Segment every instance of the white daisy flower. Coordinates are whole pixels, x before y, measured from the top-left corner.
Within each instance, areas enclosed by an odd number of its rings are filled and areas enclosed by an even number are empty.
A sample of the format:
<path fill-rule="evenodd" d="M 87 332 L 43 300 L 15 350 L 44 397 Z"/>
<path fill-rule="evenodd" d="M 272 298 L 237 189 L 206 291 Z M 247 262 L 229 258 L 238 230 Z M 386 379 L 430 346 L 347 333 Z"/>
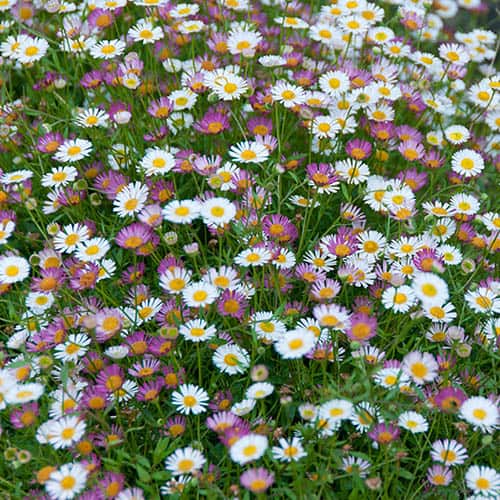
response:
<path fill-rule="evenodd" d="M 266 437 L 258 434 L 252 434 L 252 433 L 242 437 L 231 446 L 229 451 L 231 459 L 237 464 L 242 465 L 257 460 L 263 456 L 268 446 L 268 441 Z"/>
<path fill-rule="evenodd" d="M 172 403 L 180 413 L 188 415 L 192 414 L 196 415 L 205 412 L 209 397 L 206 391 L 201 387 L 191 384 L 182 384 L 178 389 L 172 393 Z"/>
<path fill-rule="evenodd" d="M 500 416 L 498 406 L 496 405 L 489 399 L 484 397 L 476 396 L 477 397 L 472 397 L 463 402 L 459 411 L 459 416 L 473 426 L 474 430 L 488 433 L 492 433 L 500 424 Z"/>
<path fill-rule="evenodd" d="M 58 161 L 65 163 L 77 161 L 86 157 L 90 155 L 92 148 L 92 144 L 90 141 L 83 139 L 75 139 L 73 140 L 67 140 L 57 148 L 54 158 Z"/>
<path fill-rule="evenodd" d="M 113 201 L 113 211 L 121 217 L 124 217 L 135 214 L 143 209 L 147 200 L 149 192 L 148 187 L 140 182 L 135 182 L 127 185 L 120 190 Z"/>
<path fill-rule="evenodd" d="M 175 476 L 185 474 L 191 474 L 200 470 L 206 462 L 206 459 L 200 451 L 191 447 L 185 447 L 187 448 L 178 449 L 165 460 L 165 468 Z"/>
<path fill-rule="evenodd" d="M 45 488 L 50 497 L 60 500 L 73 499 L 85 488 L 86 482 L 89 472 L 84 466 L 79 463 L 70 463 L 62 465 L 58 470 L 51 473 L 45 484 Z"/>

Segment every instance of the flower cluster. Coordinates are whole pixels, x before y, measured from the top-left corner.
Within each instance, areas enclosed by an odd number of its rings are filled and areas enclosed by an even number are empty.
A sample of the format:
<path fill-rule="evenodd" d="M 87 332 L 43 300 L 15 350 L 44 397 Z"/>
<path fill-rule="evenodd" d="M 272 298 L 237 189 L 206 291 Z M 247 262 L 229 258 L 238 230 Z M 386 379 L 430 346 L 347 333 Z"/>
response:
<path fill-rule="evenodd" d="M 330 2 L 233 0 L 179 2 L 162 0 L 0 0 L 0 322 L 0 438 L 4 451 L 4 486 L 11 498 L 106 499 L 126 500 L 165 497 L 248 498 L 250 493 L 302 498 L 361 498 L 499 498 L 500 490 L 494 436 L 500 425 L 497 366 L 500 338 L 500 279 L 495 271 L 500 247 L 500 214 L 496 196 L 500 169 L 500 74 L 495 68 L 499 40 L 492 30 L 466 27 L 470 18 L 484 23 L 489 7 L 479 0 L 334 0 Z"/>

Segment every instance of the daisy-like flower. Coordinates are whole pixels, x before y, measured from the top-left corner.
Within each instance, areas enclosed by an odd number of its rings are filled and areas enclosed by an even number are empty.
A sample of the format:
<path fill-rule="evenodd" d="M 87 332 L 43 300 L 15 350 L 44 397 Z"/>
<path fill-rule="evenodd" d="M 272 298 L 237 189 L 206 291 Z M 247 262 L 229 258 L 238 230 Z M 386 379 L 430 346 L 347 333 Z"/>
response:
<path fill-rule="evenodd" d="M 8 173 L 3 173 L 0 179 L 1 184 L 16 184 L 21 183 L 33 177 L 33 171 L 25 169 L 20 169 L 22 170 L 18 170 Z"/>
<path fill-rule="evenodd" d="M 264 144 L 255 141 L 251 142 L 247 141 L 243 141 L 233 146 L 228 151 L 232 161 L 239 163 L 261 163 L 267 160 L 269 156 L 269 151 Z"/>
<path fill-rule="evenodd" d="M 468 399 L 462 403 L 459 412 L 459 416 L 473 426 L 474 430 L 488 433 L 492 433 L 500 424 L 500 416 L 498 407 L 493 402 L 486 398 L 477 396 Z"/>
<path fill-rule="evenodd" d="M 375 382 L 379 385 L 385 388 L 390 389 L 396 387 L 400 388 L 406 386 L 410 383 L 410 378 L 399 368 L 382 368 L 375 373 L 373 377 Z"/>
<path fill-rule="evenodd" d="M 175 268 L 171 270 L 167 269 L 160 277 L 160 287 L 169 293 L 174 294 L 180 294 L 190 283 L 192 274 L 190 270 L 182 268 Z"/>
<path fill-rule="evenodd" d="M 447 283 L 441 278 L 435 274 L 431 273 L 419 273 L 415 275 L 412 284 L 412 288 L 417 298 L 425 304 L 441 305 L 448 300 L 449 296 Z"/>
<path fill-rule="evenodd" d="M 274 482 L 274 474 L 270 472 L 266 469 L 261 467 L 262 468 L 254 468 L 248 469 L 240 475 L 240 481 L 241 485 L 249 491 L 257 495 L 265 492 Z M 225 0 L 228 1 L 233 1 L 231 0 Z"/>
<path fill-rule="evenodd" d="M 113 211 L 121 217 L 124 217 L 135 214 L 143 209 L 147 201 L 149 192 L 148 187 L 140 182 L 134 182 L 127 185 L 120 190 L 113 201 Z"/>
<path fill-rule="evenodd" d="M 262 36 L 258 32 L 236 29 L 238 30 L 231 30 L 228 35 L 227 44 L 229 52 L 234 55 L 241 54 L 245 57 L 254 57 L 257 46 L 262 40 Z"/>
<path fill-rule="evenodd" d="M 443 60 L 447 62 L 458 66 L 462 66 L 466 64 L 470 60 L 470 56 L 465 46 L 457 44 L 451 43 L 444 43 L 439 48 L 439 55 Z"/>
<path fill-rule="evenodd" d="M 233 203 L 225 198 L 215 197 L 207 200 L 201 205 L 200 214 L 205 224 L 212 226 L 222 226 L 230 222 L 236 216 L 236 208 Z"/>
<path fill-rule="evenodd" d="M 500 496 L 500 474 L 494 469 L 486 466 L 478 465 L 473 465 L 468 468 L 465 474 L 465 480 L 468 488 L 472 490 L 478 499 L 497 498 Z"/>
<path fill-rule="evenodd" d="M 444 134 L 446 138 L 450 143 L 454 145 L 458 145 L 468 141 L 470 137 L 470 133 L 468 129 L 461 125 L 453 125 L 445 128 Z"/>
<path fill-rule="evenodd" d="M 398 425 L 403 428 L 413 433 L 419 433 L 426 432 L 429 426 L 427 420 L 420 414 L 416 412 L 412 411 L 408 411 L 399 415 L 398 420 Z"/>
<path fill-rule="evenodd" d="M 469 291 L 465 294 L 465 299 L 469 307 L 476 313 L 491 314 L 496 314 L 500 313 L 500 296 L 488 287 L 479 287 L 477 290 Z"/>
<path fill-rule="evenodd" d="M 270 251 L 265 248 L 256 247 L 254 248 L 246 249 L 241 252 L 235 257 L 234 262 L 237 266 L 238 265 L 245 267 L 250 267 L 261 266 L 266 264 L 270 261 L 272 256 Z"/>
<path fill-rule="evenodd" d="M 429 468 L 427 474 L 427 479 L 430 484 L 437 486 L 446 486 L 452 482 L 453 476 L 451 469 L 442 465 L 436 464 Z"/>
<path fill-rule="evenodd" d="M 203 84 L 215 93 L 218 98 L 226 101 L 239 99 L 242 95 L 246 93 L 248 89 L 248 84 L 246 80 L 233 72 L 221 69 L 206 73 L 203 80 Z"/>
<path fill-rule="evenodd" d="M 468 149 L 464 149 L 454 153 L 451 160 L 452 170 L 458 174 L 466 178 L 475 176 L 480 174 L 484 168 L 484 160 L 480 154 L 473 150 Z"/>
<path fill-rule="evenodd" d="M 322 304 L 315 307 L 313 311 L 314 316 L 322 327 L 330 328 L 336 330 L 345 331 L 350 325 L 350 316 L 346 309 L 335 304 Z"/>
<path fill-rule="evenodd" d="M 437 377 L 439 366 L 432 354 L 425 352 L 413 351 L 404 356 L 401 367 L 404 373 L 411 377 L 416 384 L 421 385 L 432 381 Z"/>
<path fill-rule="evenodd" d="M 199 217 L 201 209 L 201 205 L 199 202 L 192 200 L 173 200 L 164 207 L 162 213 L 163 217 L 170 222 L 178 224 L 189 224 L 194 220 Z"/>
<path fill-rule="evenodd" d="M 349 90 L 350 86 L 350 82 L 349 78 L 347 74 L 341 71 L 328 71 L 321 76 L 319 80 L 319 85 L 321 90 L 330 96 L 335 97 Z"/>
<path fill-rule="evenodd" d="M 256 334 L 257 338 L 272 341 L 280 339 L 286 332 L 286 325 L 281 321 L 274 319 L 274 316 L 272 312 L 256 312 L 251 316 L 252 327 Z"/>
<path fill-rule="evenodd" d="M 370 174 L 369 167 L 363 162 L 349 158 L 349 159 L 339 161 L 335 163 L 335 170 L 338 175 L 345 181 L 349 184 L 357 185 L 366 181 Z"/>
<path fill-rule="evenodd" d="M 96 59 L 112 59 L 121 55 L 122 55 L 127 45 L 122 41 L 117 39 L 111 40 L 102 40 L 98 42 L 89 49 L 89 52 L 92 57 Z"/>
<path fill-rule="evenodd" d="M 188 17 L 197 14 L 199 10 L 199 6 L 197 4 L 179 3 L 172 8 L 169 12 L 169 14 L 172 18 L 177 19 Z"/>
<path fill-rule="evenodd" d="M 366 477 L 371 466 L 370 462 L 359 457 L 347 456 L 342 459 L 342 464 L 341 469 L 350 474 L 356 474 L 362 478 Z"/>
<path fill-rule="evenodd" d="M 172 403 L 180 413 L 188 415 L 192 413 L 195 415 L 205 412 L 209 399 L 207 392 L 201 387 L 191 384 L 182 384 L 178 389 L 178 390 L 172 393 Z"/>
<path fill-rule="evenodd" d="M 212 325 L 208 326 L 205 320 L 201 319 L 193 319 L 184 324 L 180 326 L 179 330 L 179 334 L 183 336 L 184 338 L 193 342 L 202 342 L 214 337 L 216 333 L 216 328 Z"/>
<path fill-rule="evenodd" d="M 58 344 L 54 350 L 54 357 L 64 362 L 77 362 L 79 358 L 85 355 L 91 342 L 91 338 L 84 334 L 71 334 L 63 344 Z"/>
<path fill-rule="evenodd" d="M 110 245 L 108 241 L 103 238 L 95 237 L 79 243 L 76 248 L 76 257 L 84 262 L 95 262 L 103 258 L 105 254 L 109 251 Z"/>
<path fill-rule="evenodd" d="M 336 119 L 332 117 L 328 116 L 319 116 L 313 119 L 311 127 L 311 133 L 315 136 L 321 138 L 334 138 L 340 129 L 340 125 Z"/>
<path fill-rule="evenodd" d="M 246 350 L 234 344 L 224 344 L 216 349 L 213 356 L 213 364 L 222 372 L 231 375 L 245 372 L 249 365 L 250 358 Z"/>
<path fill-rule="evenodd" d="M 266 437 L 258 434 L 252 434 L 252 433 L 238 439 L 230 448 L 229 452 L 232 460 L 239 465 L 243 465 L 261 458 L 267 449 L 268 445 L 268 441 Z"/>
<path fill-rule="evenodd" d="M 247 399 L 262 399 L 273 393 L 275 387 L 271 383 L 265 382 L 258 382 L 251 385 L 246 391 L 245 395 Z"/>
<path fill-rule="evenodd" d="M 58 500 L 74 499 L 85 487 L 89 472 L 81 463 L 70 463 L 63 465 L 58 469 L 50 473 L 49 479 L 45 482 L 45 488 L 49 496 Z"/>
<path fill-rule="evenodd" d="M 436 322 L 449 323 L 456 318 L 456 312 L 454 306 L 450 303 L 440 305 L 424 304 L 423 306 L 424 314 L 431 320 Z"/>
<path fill-rule="evenodd" d="M 147 20 L 141 19 L 137 24 L 130 28 L 128 32 L 128 36 L 135 42 L 141 42 L 144 44 L 151 44 L 158 40 L 162 39 L 164 35 L 161 27 L 153 27 L 153 24 Z"/>
<path fill-rule="evenodd" d="M 433 442 L 430 454 L 432 459 L 437 462 L 440 462 L 447 466 L 462 465 L 468 457 L 467 451 L 461 444 L 454 440 L 446 439 Z"/>
<path fill-rule="evenodd" d="M 200 451 L 191 447 L 185 447 L 187 448 L 178 449 L 165 460 L 165 468 L 175 476 L 186 474 L 191 474 L 200 470 L 206 462 L 206 459 Z"/>
<path fill-rule="evenodd" d="M 284 438 L 280 438 L 278 442 L 280 446 L 273 446 L 271 450 L 273 458 L 282 462 L 287 462 L 298 461 L 307 455 L 303 447 L 301 439 L 298 437 L 293 437 L 289 440 Z"/>
<path fill-rule="evenodd" d="M 298 105 L 303 104 L 305 101 L 306 95 L 303 88 L 299 86 L 294 85 L 284 81 L 279 81 L 272 87 L 271 92 L 272 97 L 274 102 L 278 102 L 282 104 L 287 108 L 291 108 Z"/>
<path fill-rule="evenodd" d="M 182 291 L 183 302 L 189 307 L 203 307 L 212 303 L 216 300 L 219 294 L 219 291 L 213 284 L 203 282 L 193 283 L 185 287 Z"/>
<path fill-rule="evenodd" d="M 66 167 L 55 167 L 51 169 L 51 171 L 43 175 L 41 181 L 42 186 L 47 187 L 57 188 L 62 187 L 72 182 L 77 178 L 78 172 L 76 168 L 72 166 L 68 166 Z"/>
<path fill-rule="evenodd" d="M 343 420 L 347 420 L 351 418 L 353 413 L 353 404 L 349 401 L 342 399 L 334 399 L 324 403 L 320 406 L 319 413 L 319 417 L 323 419 L 331 420 L 335 422 L 339 422 Z"/>
<path fill-rule="evenodd" d="M 28 261 L 22 257 L 12 256 L 2 256 L 0 259 L 0 284 L 12 284 L 23 280 L 28 277 L 30 269 Z"/>
<path fill-rule="evenodd" d="M 85 432 L 86 428 L 85 421 L 76 416 L 67 416 L 57 420 L 47 422 L 47 429 L 48 441 L 55 449 L 68 448 L 81 439 Z"/>
<path fill-rule="evenodd" d="M 44 391 L 44 386 L 39 383 L 33 382 L 24 384 L 14 385 L 7 390 L 4 394 L 5 401 L 10 404 L 22 404 L 38 400 L 42 395 Z"/>
<path fill-rule="evenodd" d="M 166 151 L 163 149 L 158 148 L 148 149 L 145 156 L 140 160 L 139 168 L 144 171 L 146 176 L 150 176 L 158 174 L 164 174 L 170 171 L 175 165 L 175 157 L 170 151 Z"/>
<path fill-rule="evenodd" d="M 15 223 L 9 220 L 10 221 L 4 222 L 0 222 L 0 245 L 5 244 L 8 240 L 14 231 L 16 226 Z"/>
<path fill-rule="evenodd" d="M 109 118 L 108 114 L 103 110 L 98 108 L 88 108 L 90 109 L 83 110 L 77 113 L 74 122 L 78 125 L 87 128 L 99 127 L 103 127 L 107 126 Z"/>
<path fill-rule="evenodd" d="M 19 47 L 16 52 L 16 57 L 19 62 L 23 64 L 28 64 L 40 60 L 46 53 L 49 47 L 48 43 L 45 39 L 28 37 L 19 45 Z"/>
<path fill-rule="evenodd" d="M 298 328 L 293 330 L 289 331 L 284 334 L 275 342 L 274 347 L 276 351 L 280 354 L 283 359 L 297 359 L 302 357 L 310 351 L 314 346 L 317 340 L 313 332 L 304 328 Z"/>
<path fill-rule="evenodd" d="M 73 139 L 64 141 L 57 149 L 54 158 L 58 161 L 65 163 L 78 161 L 90 155 L 92 148 L 92 144 L 90 141 L 83 139 Z"/>

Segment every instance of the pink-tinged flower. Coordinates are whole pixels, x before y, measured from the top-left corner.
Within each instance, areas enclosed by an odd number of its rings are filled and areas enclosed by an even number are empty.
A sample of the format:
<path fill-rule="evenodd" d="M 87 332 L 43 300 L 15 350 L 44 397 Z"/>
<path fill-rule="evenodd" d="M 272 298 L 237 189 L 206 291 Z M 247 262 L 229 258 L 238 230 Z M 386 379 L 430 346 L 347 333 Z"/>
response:
<path fill-rule="evenodd" d="M 400 433 L 400 429 L 392 424 L 378 423 L 373 429 L 368 432 L 368 436 L 379 444 L 387 445 L 394 441 L 398 439 Z"/>
<path fill-rule="evenodd" d="M 404 141 L 399 145 L 398 150 L 405 159 L 409 161 L 415 161 L 420 159 L 425 155 L 425 150 L 422 144 L 414 140 L 410 139 Z"/>
<path fill-rule="evenodd" d="M 145 273 L 146 267 L 145 263 L 140 262 L 130 266 L 122 273 L 121 278 L 122 281 L 128 284 L 136 283 L 140 282 L 143 278 Z"/>
<path fill-rule="evenodd" d="M 105 389 L 109 393 L 118 391 L 122 386 L 125 381 L 124 372 L 118 365 L 114 364 L 103 369 L 98 375 L 96 381 L 98 387 Z"/>
<path fill-rule="evenodd" d="M 474 228 L 471 224 L 467 223 L 463 223 L 457 228 L 456 235 L 457 237 L 460 241 L 465 242 L 471 242 L 477 235 L 477 234 Z"/>
<path fill-rule="evenodd" d="M 309 184 L 317 189 L 318 193 L 334 193 L 338 188 L 339 179 L 335 172 L 335 169 L 333 165 L 325 163 L 314 163 L 306 165 L 306 174 L 309 180 Z"/>
<path fill-rule="evenodd" d="M 387 141 L 395 136 L 395 128 L 392 122 L 387 121 L 385 122 L 370 122 L 370 130 L 369 132 L 372 137 L 381 141 Z"/>
<path fill-rule="evenodd" d="M 37 148 L 39 152 L 52 154 L 56 152 L 60 145 L 64 143 L 64 138 L 61 133 L 57 132 L 50 132 L 40 137 L 39 136 L 37 143 Z"/>
<path fill-rule="evenodd" d="M 320 302 L 329 302 L 333 300 L 338 294 L 341 290 L 341 286 L 339 282 L 330 278 L 325 279 L 316 281 L 312 286 L 310 292 L 311 295 L 314 300 Z"/>
<path fill-rule="evenodd" d="M 285 216 L 278 214 L 264 216 L 262 224 L 263 232 L 270 238 L 278 241 L 281 243 L 291 243 L 297 239 L 298 235 L 298 231 L 294 224 Z"/>
<path fill-rule="evenodd" d="M 88 409 L 94 411 L 101 411 L 108 407 L 111 403 L 108 396 L 108 393 L 105 388 L 97 386 L 89 385 L 84 391 L 81 399 L 79 403 L 79 409 Z"/>
<path fill-rule="evenodd" d="M 92 70 L 92 71 L 85 73 L 83 77 L 80 79 L 80 83 L 83 88 L 88 89 L 92 89 L 96 88 L 102 84 L 103 80 L 103 73 L 99 70 Z"/>
<path fill-rule="evenodd" d="M 354 253 L 357 249 L 358 242 L 357 236 L 350 227 L 342 226 L 338 229 L 337 234 L 328 238 L 325 243 L 326 248 L 329 253 L 338 257 L 343 258 Z"/>
<path fill-rule="evenodd" d="M 428 468 L 427 475 L 427 479 L 429 483 L 435 486 L 446 486 L 450 484 L 453 478 L 453 474 L 451 469 L 443 465 L 436 464 Z"/>
<path fill-rule="evenodd" d="M 25 404 L 18 408 L 14 408 L 11 413 L 9 418 L 12 425 L 15 429 L 19 429 L 29 427 L 37 423 L 38 418 L 39 414 L 39 410 L 38 403 L 34 402 Z"/>
<path fill-rule="evenodd" d="M 444 272 L 444 259 L 438 254 L 436 249 L 424 248 L 416 253 L 413 258 L 413 263 L 420 271 L 441 273 Z"/>
<path fill-rule="evenodd" d="M 157 356 L 161 356 L 169 353 L 173 349 L 174 344 L 172 340 L 160 337 L 154 337 L 151 341 L 149 347 L 149 351 L 153 354 Z"/>
<path fill-rule="evenodd" d="M 98 191 L 102 193 L 111 201 L 115 199 L 117 194 L 129 183 L 129 177 L 121 173 L 111 170 L 100 174 L 95 178 L 94 183 L 94 188 Z"/>
<path fill-rule="evenodd" d="M 149 142 L 154 142 L 159 141 L 164 138 L 168 135 L 168 129 L 165 125 L 161 125 L 161 126 L 154 128 L 150 129 L 150 131 L 143 135 L 143 137 L 144 141 Z"/>
<path fill-rule="evenodd" d="M 116 424 L 112 424 L 109 430 L 101 432 L 95 435 L 94 440 L 94 444 L 107 449 L 114 446 L 118 445 L 123 442 L 124 438 L 124 434 L 122 429 Z"/>
<path fill-rule="evenodd" d="M 126 104 L 122 102 L 118 101 L 114 102 L 110 105 L 108 113 L 111 120 L 118 124 L 125 124 L 129 122 L 132 117 L 130 104 Z"/>
<path fill-rule="evenodd" d="M 140 222 L 134 223 L 121 229 L 116 236 L 115 241 L 120 247 L 127 249 L 136 250 L 140 247 L 146 245 L 152 237 L 153 233 L 152 228 Z"/>
<path fill-rule="evenodd" d="M 257 136 L 264 136 L 272 134 L 273 127 L 272 120 L 265 116 L 257 116 L 249 119 L 247 123 L 247 128 L 252 135 Z"/>
<path fill-rule="evenodd" d="M 250 434 L 251 432 L 251 427 L 249 422 L 244 420 L 240 419 L 237 424 L 222 431 L 218 433 L 218 438 L 225 446 L 229 448 L 241 438 Z"/>
<path fill-rule="evenodd" d="M 218 312 L 223 316 L 229 316 L 241 320 L 243 317 L 245 312 L 248 307 L 248 301 L 244 295 L 236 290 L 225 289 L 220 296 L 218 300 Z"/>
<path fill-rule="evenodd" d="M 411 31 L 415 31 L 421 29 L 423 26 L 423 18 L 418 14 L 416 12 L 404 9 L 402 13 L 403 14 L 399 22 L 406 28 Z"/>
<path fill-rule="evenodd" d="M 146 382 L 145 384 L 141 385 L 137 394 L 137 400 L 147 402 L 152 401 L 158 398 L 160 394 L 161 390 L 164 386 L 163 380 L 161 378 L 155 380 Z"/>
<path fill-rule="evenodd" d="M 352 158 L 359 160 L 363 160 L 369 157 L 372 152 L 372 148 L 371 144 L 367 141 L 359 139 L 352 139 L 346 143 L 345 148 L 347 154 Z"/>
<path fill-rule="evenodd" d="M 185 368 L 175 369 L 173 366 L 169 365 L 162 368 L 163 380 L 164 384 L 167 389 L 176 389 L 180 385 L 185 383 Z"/>
<path fill-rule="evenodd" d="M 145 332 L 141 331 L 137 331 L 128 336 L 124 340 L 125 344 L 129 346 L 129 356 L 140 356 L 148 352 L 148 347 L 152 337 L 148 336 Z"/>
<path fill-rule="evenodd" d="M 209 403 L 208 408 L 213 411 L 224 411 L 228 410 L 231 406 L 233 399 L 230 389 L 225 391 L 218 391 Z"/>
<path fill-rule="evenodd" d="M 116 308 L 105 308 L 95 314 L 95 328 L 96 338 L 98 342 L 104 342 L 110 339 L 120 331 L 123 325 L 123 319 L 120 310 Z"/>
<path fill-rule="evenodd" d="M 313 264 L 302 263 L 298 265 L 295 269 L 295 276 L 299 279 L 307 283 L 315 283 L 321 280 L 326 280 L 326 271 L 317 269 Z"/>
<path fill-rule="evenodd" d="M 406 125 L 402 125 L 395 128 L 396 135 L 401 142 L 411 141 L 415 141 L 417 143 L 421 143 L 423 138 L 422 133 L 413 127 Z"/>
<path fill-rule="evenodd" d="M 150 190 L 150 196 L 152 200 L 158 203 L 164 203 L 170 200 L 175 194 L 175 190 L 173 182 L 161 179 L 151 184 L 147 183 Z"/>
<path fill-rule="evenodd" d="M 225 411 L 216 413 L 208 418 L 207 418 L 206 422 L 206 426 L 211 430 L 218 434 L 222 434 L 232 428 L 237 428 L 242 426 L 246 428 L 248 424 L 244 420 L 232 413 L 228 411 Z M 250 428 L 248 425 L 248 431 Z"/>
<path fill-rule="evenodd" d="M 442 354 L 438 354 L 436 357 L 437 362 L 439 367 L 439 371 L 445 371 L 449 370 L 455 366 L 457 360 L 455 356 L 453 355 L 451 351 L 446 351 Z M 450 332 L 449 330 L 445 335 L 449 336 Z"/>
<path fill-rule="evenodd" d="M 148 105 L 147 111 L 150 115 L 156 118 L 164 119 L 168 118 L 173 109 L 173 104 L 171 100 L 167 97 L 161 97 L 158 99 L 150 102 L 149 107 Z"/>
<path fill-rule="evenodd" d="M 51 292 L 55 291 L 59 289 L 64 285 L 66 278 L 66 274 L 62 268 L 48 268 L 40 270 L 41 278 L 33 278 L 31 284 L 31 289 L 40 292 Z"/>
<path fill-rule="evenodd" d="M 428 176 L 426 172 L 419 172 L 414 168 L 402 171 L 398 173 L 396 177 L 409 187 L 413 192 L 417 192 L 419 190 L 427 184 Z"/>
<path fill-rule="evenodd" d="M 219 112 L 212 111 L 208 111 L 200 120 L 193 125 L 193 128 L 200 133 L 212 135 L 219 134 L 225 130 L 229 129 L 230 125 L 229 119 L 226 114 Z"/>
<path fill-rule="evenodd" d="M 110 10 L 100 8 L 96 8 L 90 12 L 87 20 L 89 27 L 98 29 L 99 30 L 103 30 L 113 24 L 115 18 L 113 12 Z M 117 16 L 120 13 L 122 9 L 116 9 Z"/>
<path fill-rule="evenodd" d="M 274 474 L 270 472 L 264 468 L 251 468 L 244 472 L 240 477 L 240 482 L 242 486 L 253 493 L 257 494 L 262 493 L 268 490 L 274 482 Z"/>
<path fill-rule="evenodd" d="M 144 357 L 142 361 L 138 363 L 134 363 L 132 367 L 128 369 L 128 373 L 132 376 L 140 378 L 145 378 L 150 377 L 160 370 L 161 364 L 159 360 L 151 357 Z"/>
<path fill-rule="evenodd" d="M 57 198 L 57 202 L 62 206 L 73 206 L 77 205 L 87 197 L 87 191 L 83 190 L 78 191 L 68 187 L 61 189 L 58 193 Z"/>
<path fill-rule="evenodd" d="M 125 479 L 124 475 L 116 472 L 106 471 L 103 478 L 98 482 L 98 486 L 99 490 L 103 493 L 105 498 L 114 498 L 124 489 Z"/>
<path fill-rule="evenodd" d="M 363 313 L 356 313 L 351 316 L 351 324 L 350 328 L 346 332 L 347 337 L 354 341 L 364 343 L 377 334 L 377 320 L 375 316 L 369 316 Z"/>
<path fill-rule="evenodd" d="M 445 387 L 447 388 L 440 389 L 433 399 L 434 404 L 442 410 L 448 413 L 456 413 L 460 408 L 463 402 L 467 400 L 467 396 L 460 388 L 450 387 Z"/>
<path fill-rule="evenodd" d="M 300 70 L 295 72 L 293 76 L 293 80 L 300 86 L 305 87 L 309 87 L 316 83 L 317 79 L 313 71 L 307 70 Z"/>
<path fill-rule="evenodd" d="M 73 290 L 81 291 L 94 288 L 95 285 L 99 276 L 99 266 L 94 263 L 88 262 L 81 265 L 73 272 L 69 282 L 69 287 Z"/>
<path fill-rule="evenodd" d="M 175 438 L 183 435 L 186 430 L 186 417 L 180 415 L 176 415 L 176 416 L 169 418 L 165 424 L 165 428 L 164 433 L 169 436 Z"/>

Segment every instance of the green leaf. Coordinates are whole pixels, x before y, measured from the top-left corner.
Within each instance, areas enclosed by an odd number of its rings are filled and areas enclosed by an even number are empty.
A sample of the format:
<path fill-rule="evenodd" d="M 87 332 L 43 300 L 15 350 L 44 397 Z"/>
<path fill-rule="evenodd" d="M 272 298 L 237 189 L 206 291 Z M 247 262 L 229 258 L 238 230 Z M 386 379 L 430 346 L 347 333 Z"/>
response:
<path fill-rule="evenodd" d="M 156 466 L 160 461 L 166 457 L 168 448 L 169 440 L 168 438 L 163 438 L 158 441 L 158 442 L 153 453 L 153 462 Z"/>

